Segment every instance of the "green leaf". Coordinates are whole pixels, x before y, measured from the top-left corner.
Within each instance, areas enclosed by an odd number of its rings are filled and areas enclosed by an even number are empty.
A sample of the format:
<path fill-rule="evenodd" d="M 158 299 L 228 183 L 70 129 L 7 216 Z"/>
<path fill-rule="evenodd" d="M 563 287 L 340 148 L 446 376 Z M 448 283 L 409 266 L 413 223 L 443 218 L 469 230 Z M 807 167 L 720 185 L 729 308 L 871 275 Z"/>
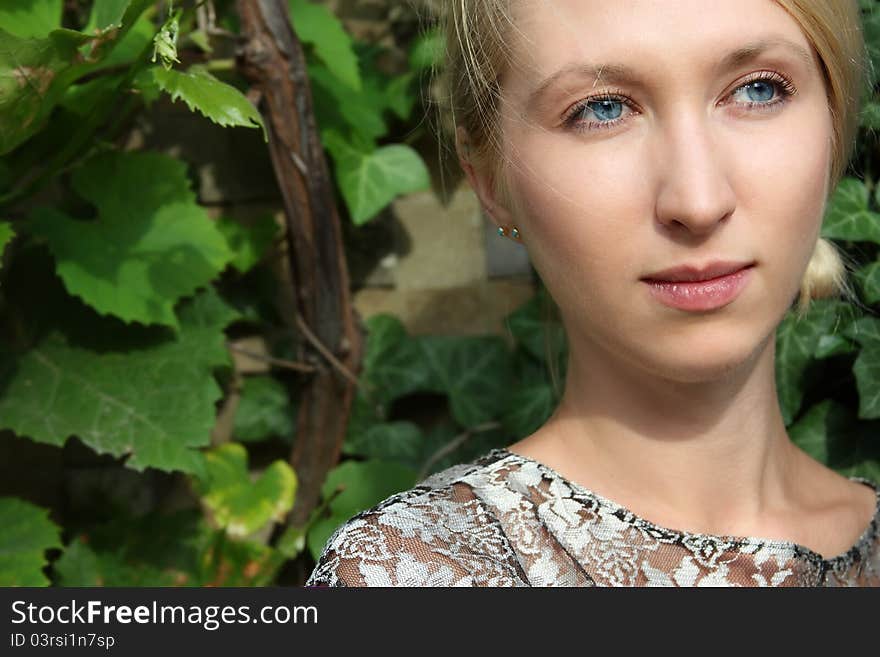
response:
<path fill-rule="evenodd" d="M 880 243 L 880 215 L 869 210 L 869 191 L 863 182 L 854 178 L 844 178 L 830 199 L 828 208 L 823 223 L 821 234 L 824 238 L 857 241 L 871 241 Z"/>
<path fill-rule="evenodd" d="M 53 208 L 39 208 L 32 213 L 32 229 L 47 240 L 57 264 L 57 270 L 69 292 L 79 297 L 102 314 L 111 314 L 125 321 L 178 326 L 173 304 L 207 284 L 223 270 L 232 257 L 225 239 L 196 200 L 187 177 L 185 163 L 162 154 L 147 152 L 111 152 L 93 158 L 74 172 L 72 184 L 77 193 L 97 206 L 98 218 L 92 221 L 76 220 Z"/>
<path fill-rule="evenodd" d="M 388 99 L 385 91 L 378 79 L 371 77 L 363 81 L 359 91 L 354 90 L 340 82 L 324 64 L 309 63 L 308 74 L 312 87 L 315 114 L 322 133 L 327 129 L 338 131 L 349 128 L 358 134 L 362 140 L 371 144 L 377 139 L 387 134 L 388 127 L 383 117 L 384 112 L 388 105 Z"/>
<path fill-rule="evenodd" d="M 214 368 L 231 365 L 223 330 L 237 315 L 210 289 L 184 304 L 179 311 L 180 332 L 173 339 L 144 339 L 125 348 L 124 338 L 116 337 L 120 329 L 101 336 L 99 330 L 104 324 L 92 328 L 98 346 L 80 346 L 59 331 L 51 331 L 36 346 L 15 359 L 0 359 L 0 422 L 0 426 L 35 441 L 60 446 L 73 434 L 97 452 L 129 457 L 124 464 L 138 471 L 148 467 L 169 471 L 200 472 L 205 464 L 198 449 L 209 444 L 216 417 L 215 404 L 223 395 L 212 375 Z M 66 322 L 75 323 L 76 317 L 69 317 Z"/>
<path fill-rule="evenodd" d="M 186 72 L 160 67 L 152 67 L 139 74 L 145 77 L 151 77 L 157 86 L 171 96 L 172 102 L 182 98 L 191 111 L 197 111 L 215 123 L 222 126 L 237 126 L 262 129 L 264 141 L 268 142 L 268 136 L 262 117 L 256 107 L 236 88 L 217 79 L 203 66 L 193 65 Z"/>
<path fill-rule="evenodd" d="M 863 346 L 853 365 L 859 397 L 858 418 L 873 419 L 880 418 L 880 387 L 878 383 L 880 379 L 880 343 L 874 343 Z"/>
<path fill-rule="evenodd" d="M 880 102 L 872 101 L 865 102 L 865 104 L 860 115 L 860 125 L 868 130 L 880 131 Z"/>
<path fill-rule="evenodd" d="M 334 157 L 337 179 L 354 223 L 358 225 L 364 224 L 390 203 L 396 196 L 430 188 L 429 172 L 417 152 L 408 146 L 398 144 L 384 146 L 370 153 L 354 149 L 337 134 L 331 131 L 324 135 L 323 142 Z"/>
<path fill-rule="evenodd" d="M 7 153 L 41 129 L 46 118 L 64 90 L 75 77 L 75 71 L 69 64 L 77 55 L 77 47 L 90 38 L 85 35 L 56 29 L 47 39 L 35 39 L 18 37 L 6 32 L 0 25 L 0 155 Z"/>
<path fill-rule="evenodd" d="M 445 39 L 443 31 L 437 28 L 434 28 L 421 34 L 415 41 L 411 49 L 409 56 L 409 64 L 411 69 L 417 70 L 433 68 L 441 63 L 445 49 Z"/>
<path fill-rule="evenodd" d="M 544 382 L 528 383 L 515 389 L 510 396 L 507 408 L 501 418 L 504 429 L 513 436 L 524 437 L 534 432 L 548 420 L 557 406 L 556 396 L 551 386 Z"/>
<path fill-rule="evenodd" d="M 48 511 L 23 500 L 12 497 L 0 497 L 0 527 L 4 528 L 0 534 L 0 586 L 47 586 L 49 581 L 42 572 L 47 562 L 44 552 L 48 549 L 61 547 L 60 532 L 58 528 L 48 517 Z"/>
<path fill-rule="evenodd" d="M 853 276 L 858 282 L 862 292 L 865 301 L 869 304 L 874 304 L 880 302 L 880 261 L 875 261 L 854 272 Z"/>
<path fill-rule="evenodd" d="M 339 20 L 328 7 L 303 0 L 287 0 L 294 29 L 300 40 L 311 45 L 315 53 L 324 63 L 333 75 L 350 88 L 356 90 L 361 90 L 361 79 L 357 56 L 352 46 L 352 41 Z"/>
<path fill-rule="evenodd" d="M 373 506 L 393 494 L 407 489 L 416 484 L 416 471 L 402 465 L 372 460 L 360 462 L 347 461 L 330 471 L 322 487 L 322 497 L 329 500 L 330 517 L 317 520 L 308 535 L 308 544 L 312 557 L 317 560 L 325 544 L 335 529 L 356 514 Z M 342 490 L 337 494 L 337 489 Z"/>
<path fill-rule="evenodd" d="M 135 24 L 152 31 L 151 23 L 141 21 L 141 15 L 153 0 L 131 0 L 121 21 L 122 26 L 91 35 L 64 28 L 55 29 L 39 38 L 26 38 L 12 34 L 0 23 L 0 155 L 9 152 L 42 129 L 47 118 L 68 87 L 83 76 L 110 65 L 122 63 L 116 53 L 125 44 L 126 51 L 120 54 L 132 58 L 141 51 L 130 52 L 140 46 L 141 33 L 129 37 Z M 47 14 L 34 14 L 34 25 L 48 25 Z M 34 27 L 25 31 L 39 31 L 44 27 Z"/>
<path fill-rule="evenodd" d="M 256 376 L 246 378 L 242 387 L 241 394 L 234 418 L 233 435 L 235 439 L 244 442 L 255 442 L 278 436 L 286 440 L 291 440 L 295 430 L 295 418 L 287 390 L 277 379 L 269 376 Z"/>
<path fill-rule="evenodd" d="M 429 367 L 429 376 L 426 389 L 448 395 L 451 412 L 456 421 L 468 428 L 492 420 L 506 407 L 513 373 L 511 355 L 504 340 L 499 336 L 460 336 L 428 335 L 415 338 L 421 351 L 422 357 Z"/>
<path fill-rule="evenodd" d="M 794 312 L 789 311 L 776 331 L 776 381 L 782 415 L 786 426 L 792 422 L 801 406 L 804 394 L 804 373 L 816 354 L 821 336 L 833 333 L 835 324 L 844 311 L 845 304 L 838 300 L 823 299 L 814 301 L 805 317 L 799 321 Z"/>
<path fill-rule="evenodd" d="M 94 30 L 102 31 L 108 28 L 120 26 L 126 11 L 131 3 L 131 0 L 95 0 L 89 20 L 84 31 L 91 34 Z"/>
<path fill-rule="evenodd" d="M 417 470 L 421 467 L 425 459 L 425 438 L 418 426 L 409 421 L 396 421 L 385 423 L 378 423 L 354 434 L 348 434 L 343 447 L 343 453 L 357 455 L 389 462 L 401 463 Z"/>
<path fill-rule="evenodd" d="M 52 564 L 62 586 L 263 586 L 271 583 L 285 558 L 270 548 L 254 542 L 234 540 L 208 527 L 199 511 L 186 510 L 168 514 L 154 512 L 137 518 L 123 516 L 90 528 L 70 543 L 59 560 Z"/>
<path fill-rule="evenodd" d="M 61 23 L 63 0 L 4 0 L 0 6 L 0 28 L 16 36 L 24 38 L 42 38 L 47 36 L 51 31 L 60 27 Z"/>
<path fill-rule="evenodd" d="M 226 216 L 221 217 L 217 222 L 217 227 L 226 239 L 228 245 L 233 257 L 230 264 L 242 273 L 247 272 L 260 261 L 279 233 L 279 227 L 271 213 L 267 213 L 259 216 L 253 221 L 246 223 L 239 219 Z"/>
<path fill-rule="evenodd" d="M 280 521 L 293 505 L 297 484 L 296 476 L 288 464 L 280 459 L 273 462 L 256 480 L 252 481 L 247 468 L 247 451 L 241 444 L 227 443 L 205 453 L 206 465 L 206 474 L 199 483 L 199 492 L 215 523 L 231 536 L 239 538 L 245 537 L 263 528 L 267 523 Z"/>
<path fill-rule="evenodd" d="M 845 476 L 861 476 L 880 482 L 880 443 L 876 439 L 877 432 L 880 427 L 877 422 L 858 422 L 845 406 L 831 399 L 826 399 L 809 409 L 797 423 L 789 428 L 788 432 L 793 442 L 818 461 L 827 465 Z"/>
<path fill-rule="evenodd" d="M 412 112 L 416 98 L 414 94 L 411 90 L 412 83 L 415 78 L 415 74 L 411 72 L 396 77 L 389 82 L 386 88 L 387 102 L 388 107 L 393 110 L 396 115 L 404 121 L 408 120 Z"/>
<path fill-rule="evenodd" d="M 540 362 L 547 362 L 548 355 L 558 360 L 563 358 L 565 350 L 565 336 L 564 329 L 560 322 L 545 315 L 546 304 L 550 301 L 546 288 L 541 288 L 537 294 L 507 316 L 504 322 L 506 327 L 514 337 L 525 349 L 529 353 Z"/>
<path fill-rule="evenodd" d="M 421 354 L 417 344 L 408 335 L 401 321 L 390 314 L 380 313 L 367 318 L 365 322 L 367 330 L 367 340 L 364 359 L 364 369 L 362 377 L 369 385 L 374 387 L 381 400 L 388 402 L 411 392 L 424 388 L 428 380 L 429 372 L 426 364 L 421 360 Z"/>
<path fill-rule="evenodd" d="M 14 237 L 15 233 L 10 223 L 0 221 L 0 257 L 1 259 L 5 248 Z"/>

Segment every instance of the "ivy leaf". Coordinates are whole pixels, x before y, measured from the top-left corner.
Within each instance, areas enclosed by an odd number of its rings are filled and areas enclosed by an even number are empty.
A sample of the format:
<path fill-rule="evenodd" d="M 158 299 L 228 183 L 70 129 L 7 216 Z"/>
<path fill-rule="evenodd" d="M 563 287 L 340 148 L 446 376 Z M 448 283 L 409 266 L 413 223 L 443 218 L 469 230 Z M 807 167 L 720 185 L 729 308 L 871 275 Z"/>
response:
<path fill-rule="evenodd" d="M 255 481 L 251 481 L 247 467 L 248 456 L 244 447 L 237 443 L 227 443 L 205 453 L 206 473 L 199 483 L 199 491 L 216 524 L 233 537 L 241 538 L 256 532 L 270 522 L 278 522 L 292 508 L 297 486 L 296 476 L 288 464 L 280 459 L 273 462 Z"/>
<path fill-rule="evenodd" d="M 339 20 L 328 7 L 303 0 L 288 0 L 289 9 L 295 31 L 300 40 L 311 45 L 315 52 L 336 78 L 352 89 L 360 90 L 362 85 L 357 56 L 352 46 L 352 40 Z"/>
<path fill-rule="evenodd" d="M 360 462 L 349 460 L 330 471 L 322 487 L 322 497 L 329 502 L 330 516 L 315 521 L 308 535 L 308 544 L 312 557 L 317 560 L 324 546 L 335 529 L 356 514 L 377 504 L 393 494 L 407 489 L 416 484 L 417 473 L 412 469 L 402 465 L 374 460 Z"/>
<path fill-rule="evenodd" d="M 503 338 L 499 336 L 456 336 L 432 335 L 416 337 L 423 358 L 430 370 L 426 389 L 448 395 L 452 416 L 463 426 L 472 427 L 491 420 L 505 408 L 513 375 L 511 355 Z"/>
<path fill-rule="evenodd" d="M 0 257 L 1 259 L 5 248 L 15 235 L 15 233 L 10 223 L 0 221 Z"/>
<path fill-rule="evenodd" d="M 873 212 L 869 209 L 869 191 L 863 182 L 854 178 L 844 178 L 831 197 L 822 228 L 821 234 L 824 238 L 857 241 L 871 241 L 880 243 L 880 214 Z"/>
<path fill-rule="evenodd" d="M 217 227 L 224 236 L 233 256 L 230 264 L 240 272 L 245 273 L 258 263 L 274 240 L 279 231 L 279 227 L 272 215 L 267 213 L 259 216 L 253 221 L 245 223 L 240 220 L 226 216 L 221 217 L 217 222 Z"/>
<path fill-rule="evenodd" d="M 353 454 L 377 459 L 383 461 L 400 463 L 415 469 L 420 468 L 425 458 L 424 451 L 426 443 L 424 436 L 418 426 L 405 420 L 385 423 L 377 423 L 361 431 L 347 435 L 342 451 L 346 454 Z"/>
<path fill-rule="evenodd" d="M 880 131 L 880 103 L 873 101 L 867 101 L 860 115 L 860 125 L 867 129 L 875 131 Z"/>
<path fill-rule="evenodd" d="M 793 442 L 818 461 L 827 465 L 845 476 L 861 476 L 880 482 L 880 444 L 876 439 L 879 424 L 875 422 L 858 422 L 845 406 L 831 399 L 825 399 L 808 410 L 800 420 L 787 431 Z"/>
<path fill-rule="evenodd" d="M 386 88 L 387 101 L 388 107 L 390 107 L 398 117 L 405 121 L 408 120 L 412 112 L 416 98 L 411 89 L 411 85 L 415 77 L 413 71 L 396 77 L 389 82 Z"/>
<path fill-rule="evenodd" d="M 32 213 L 32 230 L 46 239 L 55 258 L 57 270 L 69 292 L 79 297 L 102 314 L 111 314 L 127 322 L 155 323 L 178 327 L 173 304 L 210 282 L 226 265 L 232 256 L 225 240 L 203 208 L 197 205 L 187 177 L 185 163 L 160 153 L 142 152 L 112 152 L 93 158 L 74 172 L 72 184 L 77 193 L 97 206 L 98 218 L 92 221 L 76 220 L 53 208 L 39 208 Z"/>
<path fill-rule="evenodd" d="M 286 440 L 291 440 L 295 430 L 295 418 L 287 390 L 277 379 L 269 376 L 254 376 L 246 378 L 242 387 L 240 399 L 236 410 L 232 435 L 241 442 L 255 442 L 278 436 Z"/>
<path fill-rule="evenodd" d="M 129 457 L 124 464 L 136 471 L 151 467 L 167 471 L 201 472 L 204 464 L 198 448 L 209 445 L 216 414 L 215 404 L 223 394 L 212 375 L 214 368 L 231 365 L 223 330 L 238 315 L 211 289 L 184 304 L 180 310 L 180 329 L 174 339 L 148 340 L 125 347 L 112 343 L 112 335 L 101 338 L 99 347 L 82 347 L 59 331 L 49 332 L 36 346 L 15 359 L 0 360 L 0 381 L 5 381 L 0 398 L 0 428 L 8 428 L 21 436 L 52 445 L 63 445 L 69 436 L 75 435 L 97 452 Z M 77 321 L 71 316 L 66 322 Z"/>
<path fill-rule="evenodd" d="M 182 98 L 191 111 L 197 111 L 215 123 L 222 126 L 237 126 L 262 129 L 264 141 L 268 143 L 268 135 L 262 117 L 256 107 L 236 88 L 219 80 L 204 67 L 199 65 L 193 65 L 186 72 L 160 67 L 150 67 L 140 74 L 142 83 L 150 84 L 151 81 L 171 96 L 172 102 Z"/>
<path fill-rule="evenodd" d="M 880 261 L 876 261 L 861 268 L 855 272 L 853 276 L 858 282 L 862 290 L 863 296 L 865 301 L 870 304 L 874 304 L 880 301 Z"/>
<path fill-rule="evenodd" d="M 502 424 L 505 430 L 512 435 L 519 437 L 524 437 L 534 432 L 549 419 L 557 405 L 557 399 L 551 386 L 544 382 L 538 381 L 517 387 L 510 396 L 507 408 L 501 418 Z"/>
<path fill-rule="evenodd" d="M 25 38 L 44 38 L 53 30 L 61 26 L 63 0 L 3 0 L 0 10 L 0 28 L 18 37 Z"/>
<path fill-rule="evenodd" d="M 545 317 L 544 309 L 551 300 L 545 288 L 541 288 L 537 294 L 511 313 L 505 319 L 504 324 L 519 344 L 532 356 L 540 362 L 547 362 L 548 356 L 555 357 L 557 361 L 563 358 L 565 350 L 565 336 L 564 329 L 559 321 Z"/>
<path fill-rule="evenodd" d="M 429 173 L 417 152 L 408 146 L 400 144 L 383 146 L 372 152 L 364 152 L 351 147 L 338 133 L 327 131 L 323 138 L 324 143 L 333 156 L 338 182 L 354 223 L 360 226 L 373 217 L 399 195 L 427 189 L 430 185 Z"/>
<path fill-rule="evenodd" d="M 423 360 L 418 344 L 408 335 L 404 326 L 398 318 L 381 312 L 366 319 L 367 337 L 362 380 L 373 389 L 379 400 L 388 403 L 409 393 L 427 388 L 430 373 L 427 362 Z"/>
<path fill-rule="evenodd" d="M 0 526 L 4 527 L 0 535 L 0 586 L 46 586 L 50 583 L 42 571 L 47 562 L 45 555 L 47 549 L 61 547 L 60 532 L 58 528 L 48 517 L 48 511 L 23 500 L 12 497 L 0 497 Z"/>
<path fill-rule="evenodd" d="M 372 77 L 362 82 L 360 90 L 354 90 L 340 82 L 327 67 L 319 63 L 312 63 L 307 66 L 309 79 L 312 86 L 315 113 L 322 130 L 329 129 L 337 131 L 350 128 L 372 146 L 375 140 L 387 134 L 388 127 L 383 117 L 388 101 L 378 81 Z"/>
<path fill-rule="evenodd" d="M 876 385 L 880 377 L 880 343 L 875 342 L 863 346 L 853 365 L 853 369 L 859 394 L 859 401 L 858 418 L 873 419 L 880 418 L 880 386 Z"/>
<path fill-rule="evenodd" d="M 813 302 L 808 313 L 803 319 L 799 320 L 794 312 L 789 312 L 784 318 L 777 330 L 776 337 L 776 381 L 782 415 L 786 426 L 792 422 L 802 404 L 804 393 L 804 373 L 816 355 L 821 337 L 832 332 L 832 328 L 843 310 L 844 304 L 837 300 L 821 299 Z"/>
<path fill-rule="evenodd" d="M 441 62 L 445 48 L 445 39 L 442 30 L 434 28 L 419 35 L 412 47 L 409 54 L 409 64 L 410 68 L 415 70 L 430 69 L 436 66 Z"/>

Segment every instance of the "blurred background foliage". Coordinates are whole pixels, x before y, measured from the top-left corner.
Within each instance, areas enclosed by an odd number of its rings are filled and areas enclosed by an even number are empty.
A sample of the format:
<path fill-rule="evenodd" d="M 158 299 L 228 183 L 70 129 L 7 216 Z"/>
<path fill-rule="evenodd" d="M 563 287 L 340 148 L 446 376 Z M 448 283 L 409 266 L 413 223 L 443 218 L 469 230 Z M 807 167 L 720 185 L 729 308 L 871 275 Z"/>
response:
<path fill-rule="evenodd" d="M 0 585 L 238 585 L 301 584 L 332 530 L 354 514 L 440 470 L 532 433 L 551 415 L 561 393 L 550 371 L 565 375 L 565 337 L 542 289 L 505 319 L 512 343 L 497 335 L 410 335 L 398 317 L 383 313 L 366 318 L 367 349 L 339 466 L 326 477 L 322 503 L 305 526 L 291 526 L 285 520 L 296 498 L 298 479 L 287 460 L 296 435 L 297 396 L 304 373 L 284 366 L 292 351 L 278 288 L 286 283 L 277 265 L 285 228 L 272 211 L 250 218 L 210 210 L 196 192 L 188 151 L 167 135 L 162 150 L 136 137 L 142 116 L 168 114 L 182 104 L 207 122 L 252 134 L 265 149 L 265 126 L 232 59 L 240 24 L 232 0 L 166 3 L 149 0 L 5 0 L 0 8 L 0 528 Z M 355 38 L 328 6 L 308 0 L 288 0 L 291 21 L 305 47 L 318 127 L 332 170 L 348 251 L 364 249 L 359 232 L 398 196 L 437 186 L 432 150 L 430 70 L 440 62 L 442 37 L 404 4 L 387 28 L 393 45 Z M 875 73 L 866 96 L 857 150 L 845 179 L 830 201 L 822 235 L 837 242 L 857 266 L 851 275 L 861 301 L 821 300 L 802 321 L 789 313 L 777 332 L 777 381 L 783 413 L 792 438 L 809 453 L 844 474 L 861 474 L 880 482 L 880 323 L 873 309 L 880 300 L 880 96 Z M 234 346 L 249 336 L 261 336 L 271 347 L 270 367 L 258 374 L 239 367 Z M 873 72 L 880 70 L 880 12 L 873 1 L 861 0 Z M 439 410 L 425 420 L 409 410 L 425 402 Z"/>

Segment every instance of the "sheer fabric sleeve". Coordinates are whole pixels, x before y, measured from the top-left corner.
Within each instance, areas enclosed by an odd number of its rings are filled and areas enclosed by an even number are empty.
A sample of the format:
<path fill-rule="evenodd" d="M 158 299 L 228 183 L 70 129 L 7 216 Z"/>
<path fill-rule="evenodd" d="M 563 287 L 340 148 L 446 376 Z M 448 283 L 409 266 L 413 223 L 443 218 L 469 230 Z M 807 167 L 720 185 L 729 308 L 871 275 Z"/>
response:
<path fill-rule="evenodd" d="M 357 515 L 338 528 L 328 541 L 305 586 L 381 586 L 385 587 L 464 586 L 525 586 L 525 579 L 512 548 L 497 522 L 467 487 L 458 485 L 444 490 L 421 491 L 417 494 L 409 492 L 390 498 L 378 506 Z"/>

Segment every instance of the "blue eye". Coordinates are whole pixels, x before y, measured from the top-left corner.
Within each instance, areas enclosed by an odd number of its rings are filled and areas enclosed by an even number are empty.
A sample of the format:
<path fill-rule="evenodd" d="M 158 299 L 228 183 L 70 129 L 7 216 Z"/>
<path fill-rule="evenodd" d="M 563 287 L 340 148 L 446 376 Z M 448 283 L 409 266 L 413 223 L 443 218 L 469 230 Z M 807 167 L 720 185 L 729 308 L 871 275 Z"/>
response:
<path fill-rule="evenodd" d="M 756 98 L 750 98 L 750 101 L 755 102 L 766 102 L 772 100 L 775 94 L 775 87 L 771 84 L 769 84 L 765 79 L 746 84 L 736 90 L 745 90 L 749 92 L 754 92 L 760 97 Z"/>
<path fill-rule="evenodd" d="M 622 115 L 625 107 L 635 111 L 633 104 L 618 91 L 613 91 L 582 101 L 575 105 L 564 120 L 564 125 L 568 128 L 581 132 L 609 129 L 626 120 Z M 784 103 L 797 92 L 791 81 L 780 73 L 765 71 L 754 75 L 729 94 L 733 97 L 745 92 L 747 100 L 733 104 L 758 111 L 773 109 L 778 105 Z M 597 121 L 592 121 L 581 118 L 593 114 Z"/>

